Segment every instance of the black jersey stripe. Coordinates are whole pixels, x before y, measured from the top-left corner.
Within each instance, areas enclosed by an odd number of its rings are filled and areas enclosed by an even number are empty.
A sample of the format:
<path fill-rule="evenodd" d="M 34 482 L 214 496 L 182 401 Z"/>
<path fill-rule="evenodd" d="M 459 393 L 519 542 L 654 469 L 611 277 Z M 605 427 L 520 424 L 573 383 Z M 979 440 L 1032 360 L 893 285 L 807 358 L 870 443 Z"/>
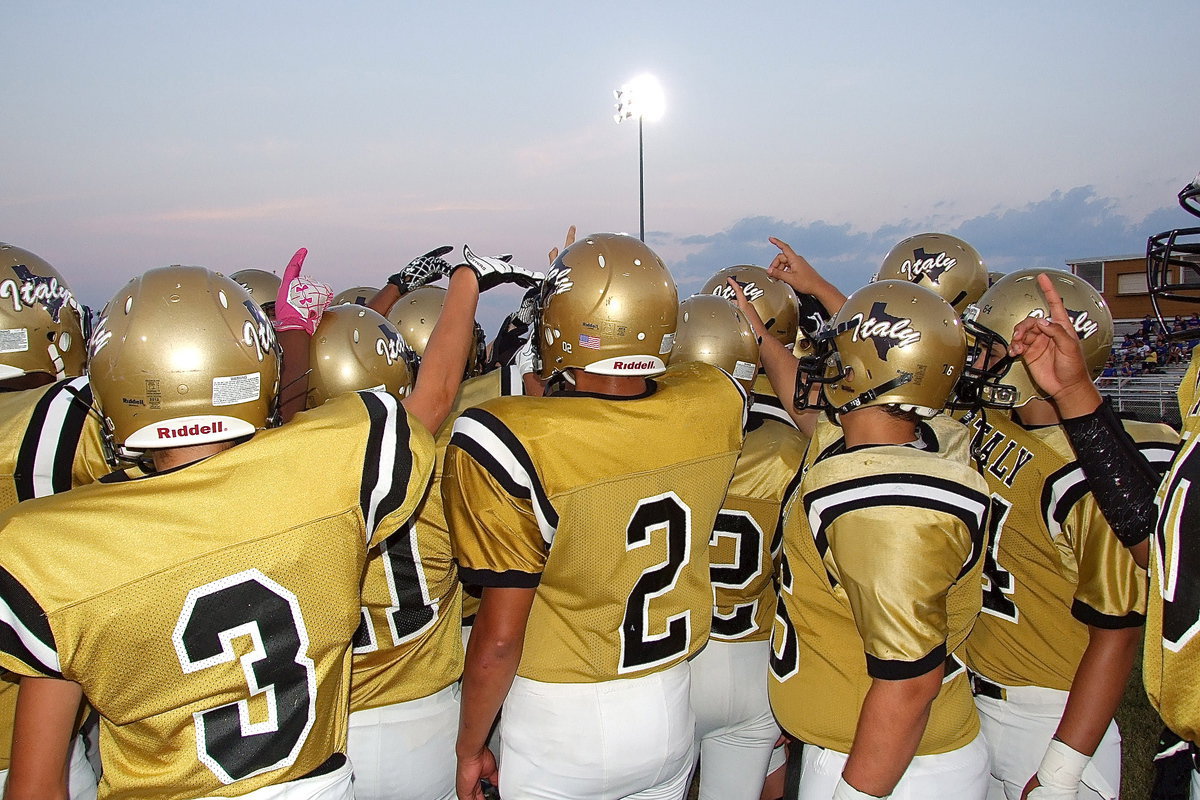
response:
<path fill-rule="evenodd" d="M 61 677 L 61 668 L 52 631 L 44 611 L 24 586 L 5 569 L 0 566 L 0 650 L 10 655 L 40 672 L 55 677 Z"/>
<path fill-rule="evenodd" d="M 773 558 L 777 557 L 782 547 L 784 522 L 785 514 L 795 494 L 799 489 L 803 476 L 803 470 L 798 468 L 795 474 L 789 482 L 784 493 L 776 526 L 770 544 L 770 552 Z"/>
<path fill-rule="evenodd" d="M 516 435 L 498 418 L 486 410 L 477 407 L 466 410 L 455 423 L 450 444 L 457 446 L 477 461 L 507 491 L 515 497 L 531 500 L 541 528 L 543 538 L 548 545 L 559 525 L 559 516 L 548 498 L 532 459 Z"/>
<path fill-rule="evenodd" d="M 946 646 L 944 642 L 925 655 L 913 661 L 882 659 L 866 653 L 867 672 L 870 677 L 885 680 L 902 680 L 918 677 L 927 673 L 945 663 L 947 656 Z"/>
<path fill-rule="evenodd" d="M 758 393 L 751 393 L 750 424 L 757 422 L 761 424 L 761 419 L 772 419 L 786 424 L 793 428 L 797 427 L 795 422 L 783 407 L 781 401 L 774 396 Z"/>
<path fill-rule="evenodd" d="M 14 470 L 15 490 L 20 501 L 64 491 L 72 487 L 72 467 L 82 431 L 88 415 L 91 392 L 86 378 L 75 378 L 55 383 L 36 403 L 20 445 Z"/>
<path fill-rule="evenodd" d="M 1140 452 L 1145 456 L 1155 470 L 1161 474 L 1165 474 L 1178 450 L 1178 445 L 1164 442 L 1148 441 L 1135 443 Z"/>
<path fill-rule="evenodd" d="M 1076 461 L 1072 461 L 1050 475 L 1043 485 L 1041 508 L 1047 528 L 1053 536 L 1059 534 L 1072 508 L 1092 490 L 1083 470 Z M 1153 468 L 1161 474 L 1166 472 L 1177 449 L 1169 443 L 1149 441 L 1135 443 L 1136 447 L 1147 459 Z"/>
<path fill-rule="evenodd" d="M 983 552 L 989 499 L 987 495 L 943 478 L 909 473 L 895 474 L 885 473 L 843 481 L 805 493 L 803 500 L 818 551 L 823 555 L 828 549 L 827 529 L 838 517 L 853 511 L 884 506 L 914 507 L 936 511 L 956 517 L 966 526 L 972 543 L 972 549 L 962 568 L 959 578 L 968 573 Z M 818 524 L 812 525 L 815 505 Z"/>
<path fill-rule="evenodd" d="M 395 397 L 378 392 L 365 391 L 357 393 L 366 408 L 370 423 L 360 490 L 360 504 L 366 525 L 368 541 L 373 536 L 379 522 L 398 510 L 403 504 L 408 494 L 412 471 L 411 433 L 406 414 Z"/>

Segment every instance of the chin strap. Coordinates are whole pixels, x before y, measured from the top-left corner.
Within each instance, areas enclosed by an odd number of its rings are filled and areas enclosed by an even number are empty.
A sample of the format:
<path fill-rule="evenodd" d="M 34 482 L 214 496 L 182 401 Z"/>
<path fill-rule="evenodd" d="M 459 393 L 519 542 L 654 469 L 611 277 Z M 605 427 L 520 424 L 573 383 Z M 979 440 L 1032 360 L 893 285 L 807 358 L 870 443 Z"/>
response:
<path fill-rule="evenodd" d="M 885 394 L 912 381 L 913 377 L 912 373 L 902 373 L 896 377 L 859 395 L 849 402 L 837 408 L 836 413 L 840 415 L 857 409 Z"/>

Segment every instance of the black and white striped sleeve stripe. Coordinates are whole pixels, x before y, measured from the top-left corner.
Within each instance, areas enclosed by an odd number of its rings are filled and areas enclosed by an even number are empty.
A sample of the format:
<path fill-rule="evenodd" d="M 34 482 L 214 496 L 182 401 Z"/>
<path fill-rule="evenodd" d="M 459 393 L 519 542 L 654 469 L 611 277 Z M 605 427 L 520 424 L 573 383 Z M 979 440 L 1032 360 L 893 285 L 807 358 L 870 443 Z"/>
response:
<path fill-rule="evenodd" d="M 357 393 L 366 408 L 370 422 L 360 494 L 360 503 L 366 526 L 368 542 L 372 537 L 379 522 L 399 509 L 408 497 L 413 464 L 407 415 L 396 397 L 380 392 L 366 391 Z"/>
<path fill-rule="evenodd" d="M 1060 535 L 1072 508 L 1091 491 L 1091 486 L 1079 462 L 1071 462 L 1052 474 L 1044 483 L 1041 504 L 1043 515 L 1047 528 L 1054 537 Z M 1135 445 L 1155 470 L 1161 474 L 1167 470 L 1175 453 L 1175 448 L 1168 443 L 1156 442 L 1140 442 Z"/>
<path fill-rule="evenodd" d="M 0 567 L 0 651 L 42 675 L 61 678 L 61 667 L 52 632 L 44 612 L 27 590 L 6 570 Z"/>
<path fill-rule="evenodd" d="M 34 409 L 18 452 L 14 475 L 17 498 L 22 501 L 65 491 L 73 487 L 73 464 L 84 426 L 91 409 L 92 394 L 87 378 L 80 377 L 56 383 L 40 398 Z"/>
<path fill-rule="evenodd" d="M 808 492 L 804 497 L 804 505 L 819 551 L 824 553 L 828 546 L 827 529 L 841 515 L 861 509 L 888 506 L 929 509 L 957 517 L 968 529 L 972 543 L 972 552 L 964 564 L 963 575 L 982 554 L 989 496 L 952 481 L 932 476 L 906 473 L 869 476 L 840 482 Z"/>
<path fill-rule="evenodd" d="M 751 396 L 751 406 L 750 411 L 751 421 L 756 416 L 761 418 L 772 419 L 796 428 L 796 423 L 784 408 L 781 401 L 775 397 L 754 392 Z"/>
<path fill-rule="evenodd" d="M 1165 474 L 1169 467 L 1178 449 L 1178 445 L 1165 442 L 1147 441 L 1136 443 L 1137 447 L 1158 473 Z"/>
<path fill-rule="evenodd" d="M 480 408 L 470 408 L 455 421 L 450 444 L 462 450 L 480 465 L 512 497 L 530 500 L 543 540 L 548 547 L 552 542 L 559 523 L 558 515 L 547 497 L 531 458 L 515 435 L 494 415 Z"/>

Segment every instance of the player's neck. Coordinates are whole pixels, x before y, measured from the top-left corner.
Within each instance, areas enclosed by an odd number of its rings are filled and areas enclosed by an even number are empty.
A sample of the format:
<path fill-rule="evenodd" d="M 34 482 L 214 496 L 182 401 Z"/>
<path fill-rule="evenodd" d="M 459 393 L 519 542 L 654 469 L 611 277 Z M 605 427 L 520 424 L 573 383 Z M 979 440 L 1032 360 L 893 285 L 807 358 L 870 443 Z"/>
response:
<path fill-rule="evenodd" d="M 1025 426 L 1044 426 L 1060 424 L 1061 419 L 1054 405 L 1050 401 L 1039 399 L 1033 399 L 1014 411 L 1014 413 L 1020 423 Z"/>
<path fill-rule="evenodd" d="M 846 447 L 854 447 L 868 445 L 903 445 L 917 440 L 916 423 L 906 419 L 895 417 L 880 407 L 865 407 L 841 415 L 840 419 Z"/>
<path fill-rule="evenodd" d="M 156 471 L 160 472 L 187 465 L 211 456 L 230 448 L 236 443 L 233 439 L 226 441 L 155 450 L 150 453 Z"/>
<path fill-rule="evenodd" d="M 577 369 L 573 371 L 575 390 L 579 392 L 623 397 L 640 395 L 647 391 L 646 379 L 641 377 L 600 375 L 586 372 Z"/>

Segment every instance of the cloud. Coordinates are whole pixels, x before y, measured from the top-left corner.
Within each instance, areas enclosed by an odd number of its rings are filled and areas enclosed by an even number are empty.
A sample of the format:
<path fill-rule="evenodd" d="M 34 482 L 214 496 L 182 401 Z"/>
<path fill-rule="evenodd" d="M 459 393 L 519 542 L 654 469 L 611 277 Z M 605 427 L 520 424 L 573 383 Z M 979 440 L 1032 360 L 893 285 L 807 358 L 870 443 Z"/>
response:
<path fill-rule="evenodd" d="M 777 250 L 766 241 L 769 235 L 787 241 L 844 291 L 853 291 L 871 278 L 889 249 L 903 238 L 924 231 L 938 231 L 961 237 L 979 249 L 990 269 L 1006 271 L 1030 267 L 1065 268 L 1065 260 L 1096 256 L 1127 255 L 1144 251 L 1146 238 L 1158 231 L 1195 224 L 1195 220 L 1176 206 L 1158 208 L 1142 219 L 1132 219 L 1119 212 L 1117 199 L 1097 195 L 1090 185 L 1054 192 L 1044 199 L 1017 208 L 997 209 L 982 216 L 955 220 L 933 212 L 926 218 L 904 219 L 869 230 L 856 229 L 852 223 L 821 220 L 790 221 L 760 216 L 743 218 L 722 232 L 675 235 L 656 232 L 651 243 L 688 252 L 671 263 L 683 297 L 694 292 L 715 271 L 737 263 L 769 264 Z"/>

